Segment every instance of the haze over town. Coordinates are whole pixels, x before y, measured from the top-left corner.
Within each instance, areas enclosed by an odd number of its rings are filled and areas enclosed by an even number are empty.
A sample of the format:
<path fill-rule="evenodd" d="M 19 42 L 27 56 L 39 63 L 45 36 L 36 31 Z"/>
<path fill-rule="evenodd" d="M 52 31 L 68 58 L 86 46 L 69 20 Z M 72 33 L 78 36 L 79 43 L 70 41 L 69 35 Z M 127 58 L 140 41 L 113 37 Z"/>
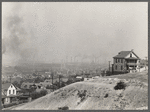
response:
<path fill-rule="evenodd" d="M 127 3 L 119 2 L 121 3 L 106 2 L 103 3 L 99 2 L 88 2 L 84 3 L 80 2 L 67 2 L 62 3 L 54 2 L 46 2 L 48 3 L 41 2 L 25 3 L 21 2 L 19 3 L 7 2 L 2 4 L 2 53 L 3 51 L 2 60 L 3 65 L 16 65 L 23 62 L 40 62 L 47 63 L 67 61 L 74 62 L 76 57 L 78 57 L 76 61 L 80 62 L 85 58 L 93 59 L 94 57 L 98 57 L 100 63 L 107 63 L 108 61 L 112 61 L 112 57 L 116 55 L 120 51 L 128 51 L 133 49 L 140 58 L 145 58 L 148 54 L 148 16 L 147 7 L 149 6 L 145 3 L 136 2 L 138 3 L 126 2 Z"/>

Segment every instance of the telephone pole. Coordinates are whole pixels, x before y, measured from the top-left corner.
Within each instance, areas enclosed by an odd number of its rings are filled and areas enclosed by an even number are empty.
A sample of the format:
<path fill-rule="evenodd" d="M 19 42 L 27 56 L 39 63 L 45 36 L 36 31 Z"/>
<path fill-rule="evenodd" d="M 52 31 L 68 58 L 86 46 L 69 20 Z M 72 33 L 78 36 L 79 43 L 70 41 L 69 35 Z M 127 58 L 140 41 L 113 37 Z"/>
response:
<path fill-rule="evenodd" d="M 59 75 L 59 89 L 60 87 L 60 81 L 61 75 Z"/>
<path fill-rule="evenodd" d="M 110 71 L 110 62 L 112 61 L 109 61 L 109 73 Z"/>
<path fill-rule="evenodd" d="M 53 72 L 51 73 L 52 79 L 52 88 L 54 92 L 53 81 Z"/>
<path fill-rule="evenodd" d="M 9 76 L 10 80 L 10 84 L 11 82 L 12 76 Z"/>

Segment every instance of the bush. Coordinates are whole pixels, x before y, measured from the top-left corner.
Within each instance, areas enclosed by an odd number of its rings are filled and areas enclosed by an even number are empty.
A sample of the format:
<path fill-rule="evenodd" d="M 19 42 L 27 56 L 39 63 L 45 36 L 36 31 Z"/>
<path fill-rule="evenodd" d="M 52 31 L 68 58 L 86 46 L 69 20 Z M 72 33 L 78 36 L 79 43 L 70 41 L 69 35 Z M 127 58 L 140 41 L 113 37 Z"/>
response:
<path fill-rule="evenodd" d="M 36 99 L 40 97 L 40 96 L 39 92 L 35 92 L 31 93 L 31 95 L 32 99 Z"/>
<path fill-rule="evenodd" d="M 46 89 L 51 89 L 51 87 L 52 86 L 48 85 L 47 84 Z"/>
<path fill-rule="evenodd" d="M 11 103 L 7 104 L 4 104 L 3 107 L 5 108 L 16 105 L 16 103 Z"/>
<path fill-rule="evenodd" d="M 59 110 L 69 110 L 69 107 L 67 106 L 63 106 L 65 107 L 58 107 Z"/>
<path fill-rule="evenodd" d="M 47 90 L 41 90 L 40 92 L 41 96 L 44 96 L 48 93 Z"/>
<path fill-rule="evenodd" d="M 47 92 L 46 90 L 42 90 L 39 92 L 35 92 L 31 93 L 31 95 L 32 99 L 36 99 L 40 97 L 44 96 L 48 93 Z"/>
<path fill-rule="evenodd" d="M 80 91 L 82 92 L 78 91 L 77 95 L 81 98 L 81 102 L 85 99 L 87 91 L 88 90 L 83 90 L 85 91 Z"/>
<path fill-rule="evenodd" d="M 108 97 L 108 94 L 107 94 L 103 97 L 106 98 Z"/>
<path fill-rule="evenodd" d="M 121 82 L 118 82 L 116 86 L 113 88 L 116 90 L 125 89 L 126 88 L 126 84 L 124 82 L 120 81 Z"/>

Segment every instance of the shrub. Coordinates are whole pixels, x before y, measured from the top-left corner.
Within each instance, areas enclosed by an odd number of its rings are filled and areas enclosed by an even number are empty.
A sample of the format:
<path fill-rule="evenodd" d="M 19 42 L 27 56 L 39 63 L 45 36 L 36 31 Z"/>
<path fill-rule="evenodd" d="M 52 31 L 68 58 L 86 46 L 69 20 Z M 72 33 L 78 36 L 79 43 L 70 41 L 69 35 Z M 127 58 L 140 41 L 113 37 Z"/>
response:
<path fill-rule="evenodd" d="M 39 92 L 35 92 L 31 93 L 32 100 L 33 99 L 35 99 L 40 97 L 40 96 Z"/>
<path fill-rule="evenodd" d="M 41 90 L 40 92 L 41 96 L 44 96 L 48 93 L 47 90 Z"/>
<path fill-rule="evenodd" d="M 108 94 L 107 94 L 103 97 L 106 98 L 108 97 Z"/>
<path fill-rule="evenodd" d="M 47 92 L 46 90 L 42 90 L 39 92 L 35 92 L 31 93 L 31 95 L 32 99 L 36 99 L 40 97 L 44 96 L 48 93 Z"/>
<path fill-rule="evenodd" d="M 86 95 L 86 91 L 87 92 L 85 89 L 84 91 L 80 91 L 82 92 L 78 91 L 77 95 L 81 98 L 81 102 L 85 99 Z"/>
<path fill-rule="evenodd" d="M 4 104 L 3 107 L 5 108 L 16 105 L 16 103 L 11 103 L 7 104 Z"/>
<path fill-rule="evenodd" d="M 116 86 L 113 88 L 116 90 L 125 89 L 126 88 L 126 84 L 124 82 L 120 81 L 121 82 L 118 82 Z"/>
<path fill-rule="evenodd" d="M 47 84 L 46 89 L 51 89 L 51 87 L 52 86 L 48 85 Z"/>
<path fill-rule="evenodd" d="M 65 107 L 58 107 L 59 110 L 69 110 L 69 107 L 67 106 L 63 106 Z"/>

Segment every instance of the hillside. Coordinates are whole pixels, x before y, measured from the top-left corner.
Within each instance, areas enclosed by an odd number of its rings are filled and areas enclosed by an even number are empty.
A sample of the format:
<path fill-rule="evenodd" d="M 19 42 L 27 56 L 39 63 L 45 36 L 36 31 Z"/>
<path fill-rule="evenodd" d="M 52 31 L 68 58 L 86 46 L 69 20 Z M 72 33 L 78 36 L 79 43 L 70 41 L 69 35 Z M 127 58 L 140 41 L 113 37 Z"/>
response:
<path fill-rule="evenodd" d="M 21 106 L 16 107 L 11 110 L 56 110 L 60 107 L 68 106 L 69 110 L 118 110 L 122 110 L 143 109 L 147 109 L 148 107 L 148 78 L 147 71 L 143 71 L 145 72 L 137 73 L 132 73 L 120 75 L 105 77 L 91 80 L 82 82 L 79 82 L 69 85 L 54 92 L 38 99 Z M 126 89 L 116 90 L 114 88 L 120 80 L 126 84 Z"/>

